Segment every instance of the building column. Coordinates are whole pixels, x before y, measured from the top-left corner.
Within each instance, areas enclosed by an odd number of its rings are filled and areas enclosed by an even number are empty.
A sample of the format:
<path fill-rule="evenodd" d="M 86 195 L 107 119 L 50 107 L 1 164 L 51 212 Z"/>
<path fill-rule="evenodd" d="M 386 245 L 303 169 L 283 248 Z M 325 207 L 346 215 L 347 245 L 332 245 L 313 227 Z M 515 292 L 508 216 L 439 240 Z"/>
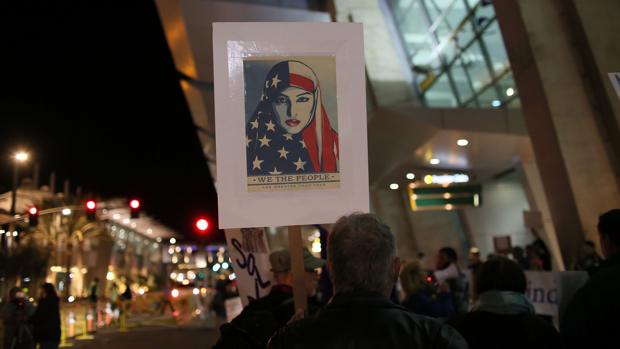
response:
<path fill-rule="evenodd" d="M 580 47 L 574 46 L 570 26 L 575 24 L 567 21 L 561 1 L 517 0 L 494 1 L 496 13 L 521 99 L 525 121 L 531 140 L 545 195 L 547 199 L 551 221 L 557 236 L 565 265 L 570 265 L 577 256 L 584 237 L 598 242 L 596 224 L 600 214 L 614 207 L 620 207 L 620 195 L 616 178 L 612 166 L 613 159 L 604 144 L 597 113 L 588 94 L 588 87 L 579 53 Z"/>

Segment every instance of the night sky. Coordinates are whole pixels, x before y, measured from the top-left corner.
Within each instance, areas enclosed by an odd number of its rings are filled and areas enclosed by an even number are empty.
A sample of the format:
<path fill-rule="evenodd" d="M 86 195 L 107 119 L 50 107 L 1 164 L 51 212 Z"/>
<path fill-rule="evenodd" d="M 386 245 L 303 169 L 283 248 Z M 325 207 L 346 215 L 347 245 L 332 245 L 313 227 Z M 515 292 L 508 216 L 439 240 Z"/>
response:
<path fill-rule="evenodd" d="M 56 171 L 56 190 L 62 192 L 62 183 L 67 178 L 71 180 L 72 192 L 79 184 L 85 192 L 103 198 L 119 196 L 141 198 L 145 212 L 191 239 L 193 218 L 200 214 L 210 215 L 214 227 L 217 212 L 215 191 L 172 60 L 154 2 L 146 0 L 128 1 L 59 1 L 51 2 L 15 1 L 0 7 L 0 192 L 10 191 L 12 167 L 10 156 L 19 146 L 29 149 L 41 167 L 41 184 L 48 184 L 50 171 Z M 32 165 L 23 172 L 32 171 Z"/>

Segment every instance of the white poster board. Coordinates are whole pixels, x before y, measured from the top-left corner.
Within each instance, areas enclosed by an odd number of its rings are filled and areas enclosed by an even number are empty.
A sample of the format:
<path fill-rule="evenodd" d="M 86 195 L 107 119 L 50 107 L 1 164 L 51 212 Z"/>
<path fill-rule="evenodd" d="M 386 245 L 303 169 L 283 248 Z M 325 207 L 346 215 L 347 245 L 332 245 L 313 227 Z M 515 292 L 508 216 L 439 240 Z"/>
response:
<path fill-rule="evenodd" d="M 356 211 L 369 212 L 365 80 L 362 25 L 350 23 L 214 23 L 213 28 L 215 103 L 219 229 L 248 227 L 285 226 L 335 222 L 340 216 Z"/>
<path fill-rule="evenodd" d="M 273 275 L 270 270 L 269 253 L 269 247 L 265 233 L 262 228 L 244 228 L 242 229 L 227 229 L 225 232 L 227 243 L 229 256 L 236 276 L 238 290 L 243 306 L 246 306 L 251 300 L 261 298 L 269 293 L 273 282 Z"/>

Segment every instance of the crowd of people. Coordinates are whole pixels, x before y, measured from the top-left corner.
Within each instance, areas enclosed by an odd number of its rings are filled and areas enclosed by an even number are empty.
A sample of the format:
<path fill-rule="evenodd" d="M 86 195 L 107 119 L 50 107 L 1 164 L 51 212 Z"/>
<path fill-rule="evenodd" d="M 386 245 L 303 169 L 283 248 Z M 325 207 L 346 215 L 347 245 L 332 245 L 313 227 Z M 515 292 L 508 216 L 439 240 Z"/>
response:
<path fill-rule="evenodd" d="M 53 284 L 46 283 L 41 286 L 40 295 L 36 308 L 27 300 L 24 291 L 17 287 L 12 288 L 9 293 L 9 301 L 4 305 L 0 311 L 0 316 L 4 326 L 3 348 L 10 349 L 34 349 L 38 343 L 40 349 L 52 349 L 57 348 L 60 342 L 61 330 L 59 299 Z"/>
<path fill-rule="evenodd" d="M 405 263 L 396 256 L 395 239 L 389 227 L 372 214 L 353 214 L 339 218 L 328 237 L 326 260 L 314 257 L 308 250 L 303 250 L 304 284 L 308 297 L 307 310 L 295 308 L 290 250 L 273 251 L 270 256 L 274 285 L 267 296 L 250 302 L 236 318 L 220 327 L 220 337 L 214 348 L 451 348 L 615 348 L 616 315 L 620 308 L 620 227 L 620 209 L 601 214 L 597 227 L 604 258 L 597 255 L 592 242 L 585 242 L 574 267 L 588 271 L 590 277 L 586 284 L 577 291 L 560 320 L 559 330 L 547 319 L 537 315 L 526 295 L 527 282 L 524 270 L 547 269 L 548 251 L 536 242 L 521 250 L 517 249 L 508 257 L 500 255 L 489 256 L 483 263 L 478 249 L 470 250 L 469 260 L 473 278 L 469 279 L 459 265 L 456 251 L 448 246 L 438 251 L 434 270 L 426 270 L 419 258 Z M 61 335 L 59 300 L 53 285 L 44 283 L 35 308 L 20 288 L 12 288 L 9 299 L 0 311 L 4 329 L 3 348 L 15 349 L 58 348 Z M 329 299 L 321 294 L 319 283 L 328 274 L 333 294 Z M 95 278 L 89 290 L 91 304 L 96 308 L 99 285 Z M 109 294 L 111 298 L 126 298 L 114 284 Z M 532 264 L 532 255 L 539 259 Z M 319 270 L 325 271 L 320 278 Z"/>
<path fill-rule="evenodd" d="M 214 348 L 486 348 L 613 348 L 618 346 L 614 337 L 615 315 L 620 308 L 620 298 L 616 296 L 620 290 L 620 210 L 612 210 L 600 216 L 598 228 L 604 259 L 595 254 L 592 242 L 585 242 L 582 253 L 575 267 L 590 272 L 590 279 L 574 296 L 560 322 L 559 330 L 547 319 L 536 314 L 533 305 L 526 296 L 527 281 L 524 270 L 547 270 L 551 268 L 549 254 L 541 243 L 536 241 L 525 249 L 513 251 L 510 257 L 494 255 L 483 262 L 477 249 L 470 250 L 470 268 L 473 273 L 472 286 L 459 266 L 456 251 L 449 247 L 439 249 L 435 271 L 426 271 L 419 259 L 404 263 L 396 256 L 394 236 L 388 227 L 371 214 L 353 214 L 339 219 L 328 236 L 327 260 L 317 259 L 304 250 L 305 284 L 309 295 L 307 312 L 294 308 L 289 251 L 275 251 L 270 259 L 276 284 L 268 296 L 252 302 L 231 322 L 220 327 L 220 339 Z M 316 270 L 322 267 L 329 273 L 334 294 L 326 303 L 316 293 L 318 281 Z M 402 289 L 403 297 L 395 296 L 398 283 Z"/>

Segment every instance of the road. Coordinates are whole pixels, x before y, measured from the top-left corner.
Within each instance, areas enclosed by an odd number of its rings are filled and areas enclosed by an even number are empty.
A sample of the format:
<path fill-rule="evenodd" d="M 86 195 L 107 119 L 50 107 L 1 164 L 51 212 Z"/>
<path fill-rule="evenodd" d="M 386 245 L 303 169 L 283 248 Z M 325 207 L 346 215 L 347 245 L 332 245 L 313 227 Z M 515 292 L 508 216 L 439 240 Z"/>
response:
<path fill-rule="evenodd" d="M 112 348 L 119 349 L 126 349 L 147 348 L 151 349 L 189 348 L 195 349 L 204 348 L 211 348 L 218 338 L 218 334 L 216 330 L 202 326 L 152 326 L 131 329 L 127 332 L 110 331 L 96 334 L 95 339 L 86 341 L 72 341 L 74 344 L 73 348 L 86 349 Z"/>

